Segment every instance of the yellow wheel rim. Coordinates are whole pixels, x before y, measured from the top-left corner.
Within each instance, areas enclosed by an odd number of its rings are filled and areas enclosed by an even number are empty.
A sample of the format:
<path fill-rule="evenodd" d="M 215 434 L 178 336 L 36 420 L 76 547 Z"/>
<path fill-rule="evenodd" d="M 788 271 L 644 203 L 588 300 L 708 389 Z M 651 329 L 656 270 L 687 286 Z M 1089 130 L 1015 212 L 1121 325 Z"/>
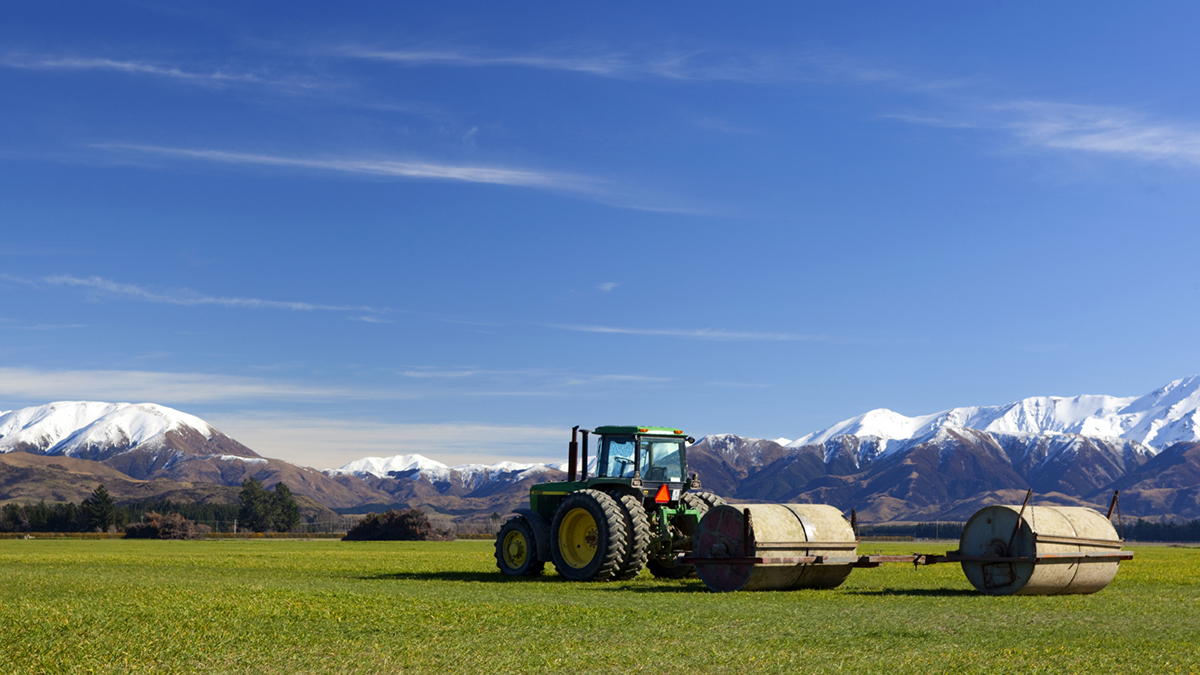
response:
<path fill-rule="evenodd" d="M 514 530 L 508 533 L 505 537 L 502 544 L 502 553 L 505 564 L 512 569 L 518 569 L 524 565 L 528 555 L 528 550 L 526 538 L 521 532 Z"/>
<path fill-rule="evenodd" d="M 576 508 L 568 512 L 562 520 L 558 535 L 560 553 L 567 564 L 574 568 L 582 568 L 588 565 L 593 559 L 596 553 L 598 540 L 597 527 L 595 520 L 587 510 L 582 508 Z"/>

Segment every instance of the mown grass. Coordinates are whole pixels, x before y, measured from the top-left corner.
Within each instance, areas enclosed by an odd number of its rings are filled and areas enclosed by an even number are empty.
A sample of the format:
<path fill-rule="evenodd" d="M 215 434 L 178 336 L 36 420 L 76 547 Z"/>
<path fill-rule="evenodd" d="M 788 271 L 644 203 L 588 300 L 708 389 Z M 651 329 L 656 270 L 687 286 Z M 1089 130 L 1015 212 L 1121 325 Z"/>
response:
<path fill-rule="evenodd" d="M 976 595 L 955 565 L 894 565 L 855 571 L 839 590 L 712 594 L 697 581 L 659 582 L 647 575 L 627 583 L 577 584 L 562 582 L 550 571 L 535 580 L 508 580 L 494 570 L 490 542 L 174 541 L 68 540 L 0 540 L 0 673 L 114 672 L 547 673 L 954 672 L 963 673 L 1200 672 L 1200 549 L 1141 547 L 1108 588 L 1092 596 L 998 598 Z M 942 552 L 946 544 L 865 544 L 863 552 Z"/>

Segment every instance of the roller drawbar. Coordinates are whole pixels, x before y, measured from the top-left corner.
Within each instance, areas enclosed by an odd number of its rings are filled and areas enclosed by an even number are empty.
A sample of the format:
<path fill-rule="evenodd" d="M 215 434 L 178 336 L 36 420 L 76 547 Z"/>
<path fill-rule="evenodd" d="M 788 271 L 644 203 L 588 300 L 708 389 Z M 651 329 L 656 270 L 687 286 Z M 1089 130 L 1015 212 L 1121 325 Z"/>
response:
<path fill-rule="evenodd" d="M 987 595 L 1092 594 L 1106 587 L 1114 578 L 1120 561 L 1132 559 L 1134 553 L 1120 550 L 1123 543 L 1109 518 L 1088 507 L 1029 506 L 1031 491 L 1021 506 L 995 505 L 979 510 L 963 528 L 959 549 L 942 554 L 858 555 L 856 532 L 834 506 L 810 504 L 744 504 L 719 506 L 710 510 L 698 523 L 691 554 L 679 562 L 695 566 L 700 578 L 711 591 L 821 589 L 838 587 L 855 568 L 902 562 L 918 565 L 958 562 L 974 588 Z"/>

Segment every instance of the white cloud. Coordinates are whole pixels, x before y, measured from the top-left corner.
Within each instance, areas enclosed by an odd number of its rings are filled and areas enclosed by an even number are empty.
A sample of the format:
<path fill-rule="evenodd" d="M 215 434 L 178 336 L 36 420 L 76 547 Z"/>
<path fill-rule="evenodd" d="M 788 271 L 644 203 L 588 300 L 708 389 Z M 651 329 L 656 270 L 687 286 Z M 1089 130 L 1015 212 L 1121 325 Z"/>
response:
<path fill-rule="evenodd" d="M 19 401 L 87 400 L 135 402 L 153 402 L 169 405 L 204 403 L 273 400 L 284 401 L 349 399 L 353 400 L 372 399 L 411 398 L 403 393 L 314 386 L 288 381 L 225 375 L 127 370 L 45 370 L 30 368 L 0 367 L 0 400 Z"/>
<path fill-rule="evenodd" d="M 402 160 L 367 157 L 296 157 L 206 149 L 193 149 L 118 143 L 96 143 L 89 146 L 95 149 L 218 163 L 235 166 L 260 166 L 331 172 L 353 175 L 416 180 L 431 180 L 512 186 L 568 193 L 617 208 L 664 213 L 711 214 L 715 210 L 707 207 L 697 208 L 668 203 L 661 197 L 639 188 L 622 187 L 605 180 L 577 174 L 491 166 L 451 164 L 420 160 Z"/>
<path fill-rule="evenodd" d="M 207 296 L 184 289 L 159 292 L 150 291 L 136 285 L 116 282 L 96 276 L 83 278 L 66 275 L 55 275 L 39 279 L 41 283 L 57 286 L 80 287 L 149 302 L 189 306 L 208 305 L 256 309 L 260 308 L 302 311 L 365 311 L 384 312 L 390 310 L 359 306 L 326 305 L 303 302 L 279 301 L 252 298 Z M 4 279 L 33 285 L 37 283 L 5 275 Z M 371 317 L 361 317 L 365 321 L 370 321 Z"/>
<path fill-rule="evenodd" d="M 565 441 L 569 439 L 569 428 L 494 425 L 466 422 L 456 423 L 412 424 L 357 420 L 347 420 L 268 413 L 246 413 L 235 415 L 209 415 L 204 418 L 222 431 L 263 455 L 319 468 L 336 468 L 362 457 L 419 454 L 450 465 L 469 463 L 493 463 L 506 460 L 535 462 L 558 461 L 565 457 Z"/>
<path fill-rule="evenodd" d="M 469 165 L 457 165 L 423 161 L 413 161 L 370 158 L 316 158 L 294 157 L 214 150 L 177 148 L 128 144 L 104 143 L 90 146 L 101 149 L 133 152 L 215 162 L 224 164 L 284 167 L 399 178 L 454 181 L 582 192 L 598 192 L 600 181 L 578 175 L 509 168 Z"/>
<path fill-rule="evenodd" d="M 601 291 L 605 292 L 609 292 L 613 290 L 620 285 L 616 282 L 606 282 L 599 284 L 596 288 Z"/>
<path fill-rule="evenodd" d="M 106 71 L 140 75 L 147 75 L 200 84 L 216 85 L 238 83 L 267 84 L 286 84 L 300 86 L 312 86 L 299 80 L 288 82 L 270 79 L 251 73 L 216 70 L 202 71 L 188 70 L 171 65 L 164 65 L 150 62 L 91 57 L 67 57 L 39 56 L 33 57 L 11 54 L 0 60 L 0 65 L 12 68 L 40 70 L 91 71 Z"/>
<path fill-rule="evenodd" d="M 404 377 L 428 380 L 450 380 L 484 379 L 509 382 L 521 382 L 538 388 L 534 392 L 546 395 L 559 392 L 561 387 L 567 387 L 605 383 L 626 383 L 631 382 L 656 383 L 672 381 L 674 378 L 637 374 L 604 373 L 597 374 L 559 371 L 550 369 L 514 369 L 510 370 L 475 368 L 440 368 L 428 367 L 411 369 L 401 372 Z M 527 391 L 526 395 L 536 395 Z"/>
<path fill-rule="evenodd" d="M 799 82 L 857 82 L 884 83 L 916 89 L 943 88 L 956 84 L 912 77 L 891 69 L 826 50 L 814 49 L 773 49 L 733 50 L 688 49 L 619 52 L 602 49 L 587 51 L 575 48 L 568 50 L 545 49 L 541 51 L 518 53 L 491 52 L 481 49 L 440 47 L 387 50 L 350 46 L 339 51 L 344 56 L 410 66 L 481 67 L 512 67 L 576 73 L 619 79 L 658 79 L 684 81 L 717 81 L 760 84 L 783 84 Z"/>
<path fill-rule="evenodd" d="M 1006 124 L 1027 144 L 1051 148 L 1126 156 L 1146 160 L 1161 160 L 1200 164 L 1200 128 L 1153 121 L 1143 114 L 1125 108 L 1080 105 L 1032 101 L 1020 101 L 997 106 L 997 110 L 1015 116 Z"/>
<path fill-rule="evenodd" d="M 1086 105 L 1048 101 L 1011 101 L 998 104 L 961 99 L 940 112 L 924 114 L 891 114 L 882 117 L 912 124 L 951 129 L 969 129 L 1010 134 L 1018 145 L 1026 149 L 1045 149 L 1102 155 L 1148 162 L 1200 165 L 1200 125 L 1175 123 L 1153 119 L 1148 113 L 1127 107 Z"/>
<path fill-rule="evenodd" d="M 834 341 L 826 336 L 771 332 L 744 332 L 713 329 L 650 329 L 587 325 L 554 324 L 549 327 L 564 330 L 582 332 L 650 336 L 673 337 L 704 340 L 727 341 Z"/>
<path fill-rule="evenodd" d="M 584 73 L 608 77 L 622 77 L 646 67 L 631 63 L 626 56 L 615 54 L 577 55 L 489 54 L 467 50 L 439 49 L 421 50 L 372 50 L 348 46 L 340 52 L 348 57 L 389 62 L 406 65 L 440 65 L 465 67 L 510 66 Z"/>

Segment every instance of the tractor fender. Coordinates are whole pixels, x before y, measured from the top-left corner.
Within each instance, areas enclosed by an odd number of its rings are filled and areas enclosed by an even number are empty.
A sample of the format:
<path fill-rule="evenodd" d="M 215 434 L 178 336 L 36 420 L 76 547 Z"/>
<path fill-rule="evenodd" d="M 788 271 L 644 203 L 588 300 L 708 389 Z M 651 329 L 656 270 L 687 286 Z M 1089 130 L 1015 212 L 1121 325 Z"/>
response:
<path fill-rule="evenodd" d="M 515 509 L 514 512 L 525 518 L 531 527 L 534 533 L 537 552 L 539 560 L 546 561 L 550 561 L 550 539 L 551 535 L 549 522 L 541 515 L 532 509 L 523 509 Z"/>

